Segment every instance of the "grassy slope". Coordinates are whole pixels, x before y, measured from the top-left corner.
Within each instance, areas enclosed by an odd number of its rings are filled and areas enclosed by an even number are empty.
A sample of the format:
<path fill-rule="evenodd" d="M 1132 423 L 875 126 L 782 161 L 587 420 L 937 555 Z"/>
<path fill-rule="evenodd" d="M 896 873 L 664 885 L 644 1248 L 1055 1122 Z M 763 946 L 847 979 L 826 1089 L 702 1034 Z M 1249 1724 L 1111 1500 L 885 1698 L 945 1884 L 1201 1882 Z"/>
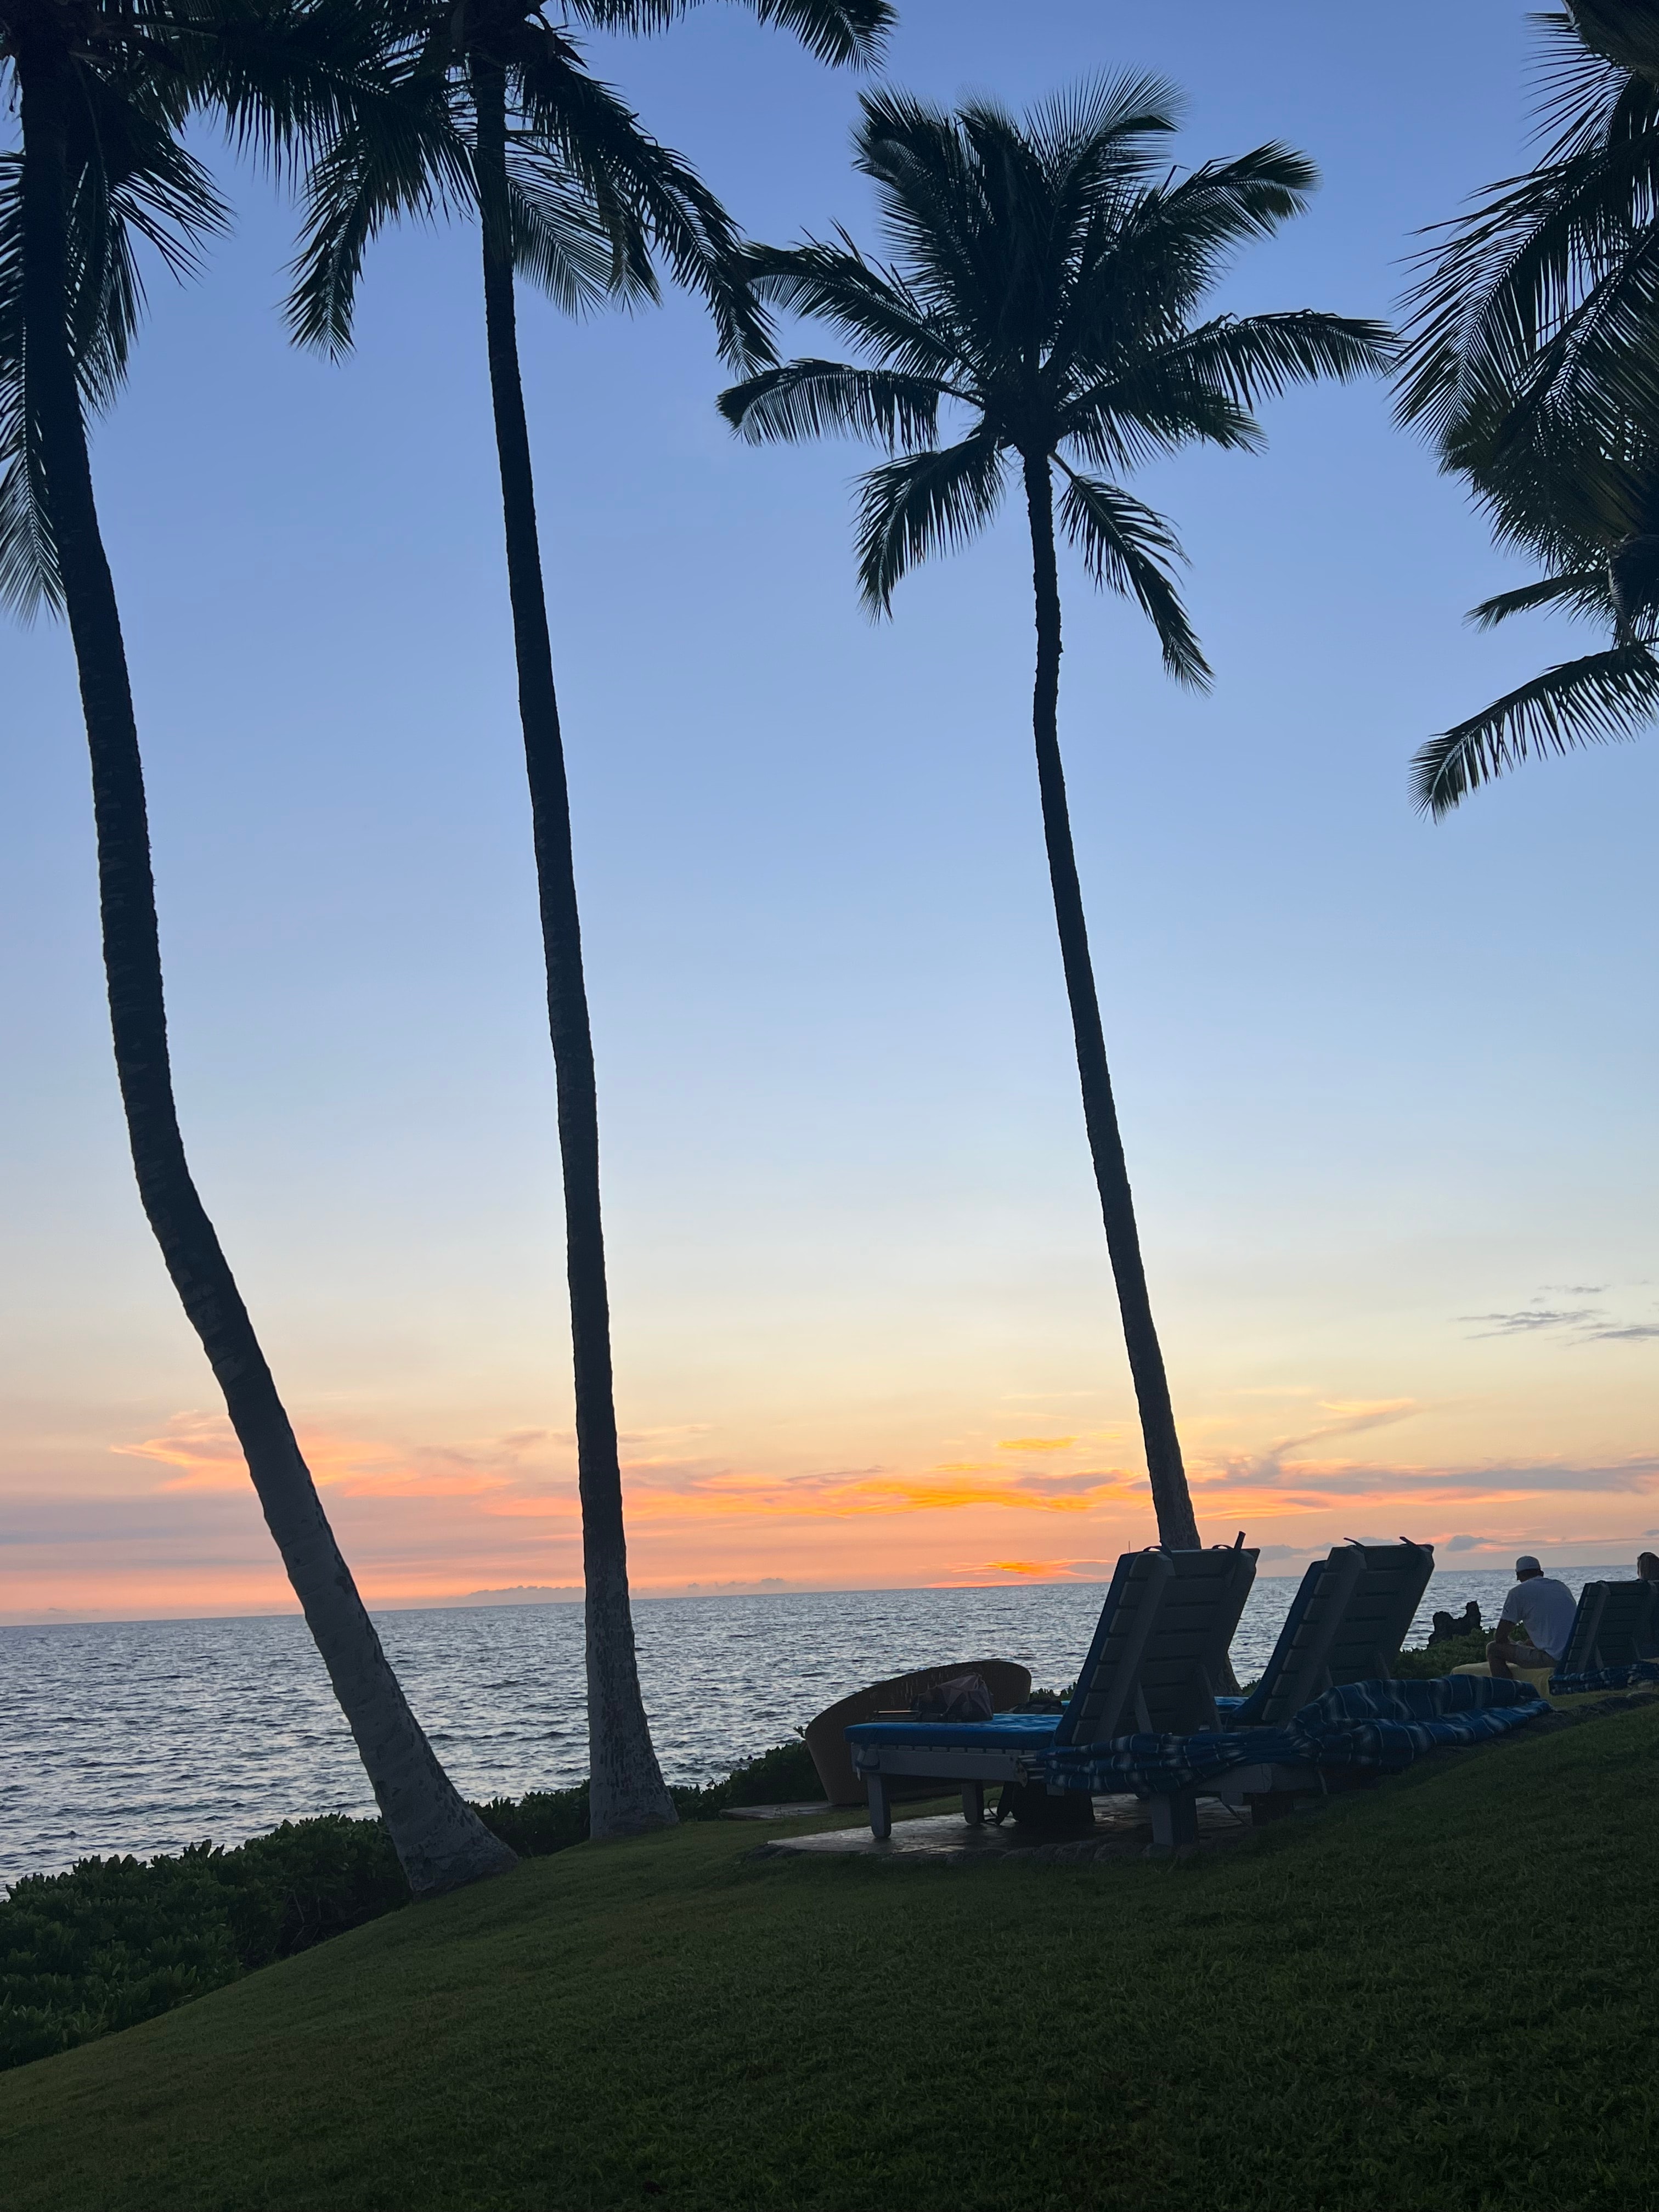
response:
<path fill-rule="evenodd" d="M 1640 2208 L 1659 2203 L 1659 1919 L 1654 1890 L 1659 1713 L 1650 1709 L 1461 1759 L 1455 1754 L 1195 1865 L 959 1869 L 746 1860 L 757 1832 L 729 1823 L 557 1856 L 477 1890 L 374 1923 L 139 2027 L 0 2080 L 0 2191 L 9 2209 L 233 2207 L 698 2207 L 946 2208 Z M 1525 2048 L 1501 2049 L 1510 2016 L 1528 2019 Z"/>

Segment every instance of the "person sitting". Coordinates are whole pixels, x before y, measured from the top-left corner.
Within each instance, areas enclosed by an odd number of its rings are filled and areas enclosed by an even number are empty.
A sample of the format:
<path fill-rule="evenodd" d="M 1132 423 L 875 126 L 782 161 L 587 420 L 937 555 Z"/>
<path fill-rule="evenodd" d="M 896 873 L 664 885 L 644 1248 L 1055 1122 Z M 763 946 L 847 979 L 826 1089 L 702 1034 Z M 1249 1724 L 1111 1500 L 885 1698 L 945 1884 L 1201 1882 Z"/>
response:
<path fill-rule="evenodd" d="M 1569 1588 L 1557 1578 L 1545 1576 L 1540 1561 L 1533 1555 L 1522 1555 L 1516 1562 L 1516 1583 L 1504 1601 L 1495 1640 L 1488 1645 L 1487 1656 L 1492 1676 L 1511 1680 L 1510 1667 L 1553 1669 L 1568 1647 L 1577 1611 L 1577 1601 Z M 1517 1624 L 1525 1626 L 1529 1644 L 1515 1642 L 1505 1632 Z"/>
<path fill-rule="evenodd" d="M 1637 1578 L 1651 1583 L 1659 1583 L 1659 1554 L 1645 1551 L 1638 1554 L 1636 1564 Z"/>

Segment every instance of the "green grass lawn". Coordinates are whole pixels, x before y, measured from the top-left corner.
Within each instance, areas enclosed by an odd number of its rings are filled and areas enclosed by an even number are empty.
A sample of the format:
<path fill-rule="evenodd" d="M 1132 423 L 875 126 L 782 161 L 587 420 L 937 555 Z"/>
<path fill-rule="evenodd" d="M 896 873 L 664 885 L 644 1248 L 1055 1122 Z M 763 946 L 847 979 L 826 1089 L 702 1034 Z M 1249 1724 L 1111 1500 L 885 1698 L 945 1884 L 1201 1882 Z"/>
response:
<path fill-rule="evenodd" d="M 1634 2211 L 1659 2203 L 1658 1709 L 1424 1763 L 1407 1778 L 1279 1826 L 1198 1864 L 910 1866 L 749 1858 L 765 1830 L 716 1823 L 622 1845 L 579 1847 L 477 1889 L 374 1923 L 134 2029 L 0 2077 L 0 2198 L 8 2211 L 240 2208 L 691 2207 L 1017 2212 L 1076 2206 L 1207 2212 L 1207 2208 L 1524 2208 L 1524 2212 Z"/>

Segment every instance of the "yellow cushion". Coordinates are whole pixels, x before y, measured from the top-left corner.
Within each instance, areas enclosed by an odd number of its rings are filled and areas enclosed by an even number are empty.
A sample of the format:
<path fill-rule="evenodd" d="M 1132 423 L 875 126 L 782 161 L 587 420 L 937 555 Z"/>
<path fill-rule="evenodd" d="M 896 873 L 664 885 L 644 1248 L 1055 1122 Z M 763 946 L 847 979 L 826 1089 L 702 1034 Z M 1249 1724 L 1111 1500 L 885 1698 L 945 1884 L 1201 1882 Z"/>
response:
<path fill-rule="evenodd" d="M 1530 1682 L 1542 1692 L 1547 1693 L 1553 1670 L 1548 1665 L 1540 1668 L 1528 1668 L 1511 1662 L 1510 1673 L 1516 1679 Z M 1492 1671 L 1488 1662 L 1482 1662 L 1460 1665 L 1451 1671 L 1457 1674 L 1490 1676 Z"/>

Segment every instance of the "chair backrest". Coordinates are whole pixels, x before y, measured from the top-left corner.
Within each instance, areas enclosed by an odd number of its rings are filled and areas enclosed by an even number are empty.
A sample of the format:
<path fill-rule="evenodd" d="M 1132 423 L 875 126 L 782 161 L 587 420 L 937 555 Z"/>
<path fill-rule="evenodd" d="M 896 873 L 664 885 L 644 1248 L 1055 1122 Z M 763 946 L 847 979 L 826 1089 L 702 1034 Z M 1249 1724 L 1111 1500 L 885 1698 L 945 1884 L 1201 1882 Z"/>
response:
<path fill-rule="evenodd" d="M 1623 1665 L 1653 1655 L 1659 1620 L 1659 1585 L 1639 1580 L 1629 1582 L 1591 1582 L 1583 1586 L 1566 1651 L 1561 1656 L 1558 1670 L 1565 1675 Z"/>
<path fill-rule="evenodd" d="M 1353 1546 L 1363 1555 L 1364 1570 L 1350 1598 L 1328 1658 L 1331 1687 L 1365 1680 L 1389 1679 L 1434 1570 L 1433 1547 L 1402 1540 L 1392 1544 Z"/>
<path fill-rule="evenodd" d="M 1171 1551 L 1158 1547 L 1120 1558 L 1075 1689 L 1056 1729 L 1054 1745 L 1098 1742 L 1139 1730 L 1185 1734 L 1217 1727 L 1215 1696 L 1231 1642 L 1255 1577 L 1257 1553 L 1252 1548 Z"/>
<path fill-rule="evenodd" d="M 1432 1547 L 1403 1540 L 1391 1545 L 1340 1544 L 1308 1568 L 1256 1691 L 1232 1717 L 1233 1725 L 1278 1725 L 1331 1687 L 1364 1680 L 1387 1679 L 1433 1569 Z"/>

